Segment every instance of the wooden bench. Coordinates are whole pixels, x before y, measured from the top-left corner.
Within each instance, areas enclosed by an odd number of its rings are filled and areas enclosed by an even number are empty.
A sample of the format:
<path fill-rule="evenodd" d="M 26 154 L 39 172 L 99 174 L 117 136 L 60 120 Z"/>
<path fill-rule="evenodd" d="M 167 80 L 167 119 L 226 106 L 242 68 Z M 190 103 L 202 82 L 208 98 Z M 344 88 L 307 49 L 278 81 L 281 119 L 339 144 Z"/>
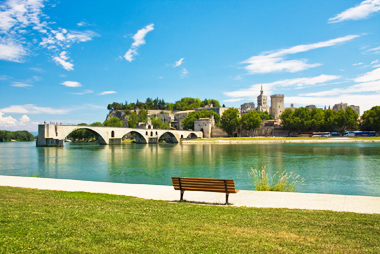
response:
<path fill-rule="evenodd" d="M 183 201 L 183 195 L 185 191 L 200 191 L 215 192 L 219 192 L 226 193 L 226 204 L 228 204 L 228 198 L 230 193 L 236 193 L 239 191 L 235 189 L 235 184 L 233 179 L 224 179 L 202 178 L 176 177 L 172 177 L 173 186 L 175 190 L 180 190 L 180 201 Z"/>

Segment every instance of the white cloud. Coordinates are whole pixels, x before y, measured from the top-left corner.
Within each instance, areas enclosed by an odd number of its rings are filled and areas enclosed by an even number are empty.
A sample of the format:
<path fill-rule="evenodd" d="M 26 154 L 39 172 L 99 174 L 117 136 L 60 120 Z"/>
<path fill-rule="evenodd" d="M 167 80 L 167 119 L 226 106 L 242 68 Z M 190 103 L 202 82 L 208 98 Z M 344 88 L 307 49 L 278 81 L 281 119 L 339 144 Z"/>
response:
<path fill-rule="evenodd" d="M 186 68 L 183 68 L 181 72 L 180 78 L 187 78 L 189 72 L 188 72 Z"/>
<path fill-rule="evenodd" d="M 235 98 L 233 99 L 229 99 L 222 101 L 225 102 L 237 102 L 243 100 L 243 98 Z"/>
<path fill-rule="evenodd" d="M 29 69 L 37 72 L 44 72 L 43 69 L 39 68 L 32 68 L 34 67 L 31 68 Z"/>
<path fill-rule="evenodd" d="M 356 35 L 349 35 L 347 36 L 341 37 L 327 41 L 304 45 L 300 45 L 285 49 L 261 53 L 260 55 L 251 57 L 240 63 L 249 64 L 244 67 L 250 74 L 261 73 L 265 73 L 285 71 L 293 73 L 322 65 L 318 63 L 314 64 L 307 64 L 306 61 L 308 60 L 285 60 L 283 56 L 309 51 L 315 49 L 334 46 L 351 40 L 360 36 Z"/>
<path fill-rule="evenodd" d="M 65 81 L 60 84 L 63 85 L 67 87 L 81 87 L 81 84 L 79 82 L 73 81 Z"/>
<path fill-rule="evenodd" d="M 51 50 L 54 54 L 58 51 L 66 50 L 74 43 L 89 41 L 94 37 L 99 35 L 92 31 L 69 31 L 64 28 L 53 29 L 52 27 L 55 23 L 42 11 L 44 7 L 44 0 L 5 0 L 0 6 L 0 60 L 19 62 L 23 62 L 23 58 L 29 54 L 30 50 L 30 46 L 34 43 Z M 59 64 L 67 70 L 73 70 L 73 64 L 60 56 L 52 55 L 54 61 Z M 26 40 L 26 36 L 31 37 Z M 53 7 L 56 5 L 50 5 Z"/>
<path fill-rule="evenodd" d="M 10 77 L 6 75 L 0 75 L 0 80 L 7 80 L 11 78 L 12 77 Z"/>
<path fill-rule="evenodd" d="M 32 85 L 19 82 L 14 82 L 11 86 L 15 87 L 19 87 L 23 88 L 28 87 L 32 87 Z"/>
<path fill-rule="evenodd" d="M 30 121 L 30 119 L 27 115 L 23 115 L 19 120 L 19 125 L 26 125 L 26 123 Z"/>
<path fill-rule="evenodd" d="M 173 65 L 174 68 L 180 66 L 183 62 L 184 58 L 179 59 L 181 60 L 176 61 L 174 67 Z"/>
<path fill-rule="evenodd" d="M 378 68 L 374 70 L 366 73 L 361 76 L 354 79 L 354 81 L 358 83 L 361 82 L 369 82 L 373 81 L 380 80 L 380 68 Z"/>
<path fill-rule="evenodd" d="M 332 96 L 344 94 L 358 93 L 369 92 L 380 92 L 380 80 L 376 81 L 361 83 L 347 87 L 348 88 L 336 88 L 331 90 L 312 93 L 302 94 L 299 95 L 301 96 L 314 96 L 312 97 L 319 96 Z"/>
<path fill-rule="evenodd" d="M 355 66 L 362 65 L 363 63 L 361 61 L 360 63 L 355 63 L 351 65 Z"/>
<path fill-rule="evenodd" d="M 89 26 L 90 24 L 86 22 L 83 21 L 76 24 L 81 27 L 82 26 Z"/>
<path fill-rule="evenodd" d="M 319 85 L 335 80 L 340 79 L 340 76 L 332 75 L 328 75 L 322 74 L 322 75 L 314 77 L 301 78 L 291 79 L 282 80 L 269 83 L 257 84 L 252 85 L 250 88 L 236 91 L 228 92 L 224 92 L 224 94 L 230 97 L 237 98 L 242 98 L 258 96 L 262 85 L 266 94 L 271 94 L 273 90 L 277 87 L 288 87 L 292 86 L 295 89 L 299 89 L 312 86 Z"/>
<path fill-rule="evenodd" d="M 371 65 L 378 63 L 380 61 L 377 59 L 373 61 L 372 60 Z"/>
<path fill-rule="evenodd" d="M 105 95 L 118 93 L 115 91 L 105 91 L 98 94 L 99 95 Z"/>
<path fill-rule="evenodd" d="M 28 54 L 27 53 L 27 52 L 20 43 L 16 42 L 15 40 L 9 39 L 0 38 L 0 60 L 3 60 L 15 62 L 22 62 L 23 57 Z"/>
<path fill-rule="evenodd" d="M 380 11 L 380 0 L 366 0 L 362 2 L 357 6 L 353 7 L 346 10 L 334 17 L 329 19 L 327 23 L 336 23 L 348 20 L 357 20 L 366 18 L 371 14 Z"/>
<path fill-rule="evenodd" d="M 9 127 L 17 125 L 17 120 L 11 117 L 12 116 L 4 117 L 3 118 L 4 113 L 0 112 L 0 127 Z"/>
<path fill-rule="evenodd" d="M 124 56 L 124 57 L 127 61 L 131 62 L 134 60 L 134 56 L 137 55 L 137 49 L 138 49 L 140 45 L 142 45 L 146 43 L 144 37 L 145 39 L 146 34 L 151 31 L 154 30 L 153 26 L 155 25 L 153 24 L 149 24 L 151 25 L 147 25 L 145 28 L 138 30 L 138 31 L 133 37 L 134 41 L 129 49 Z"/>
<path fill-rule="evenodd" d="M 80 95 L 92 93 L 94 92 L 91 90 L 85 90 L 85 91 L 77 93 L 72 93 L 70 94 L 76 95 Z"/>
<path fill-rule="evenodd" d="M 39 107 L 32 104 L 25 104 L 23 105 L 12 105 L 8 107 L 0 109 L 0 112 L 6 113 L 10 113 L 29 114 L 66 114 L 71 110 L 67 109 L 55 109 L 48 107 Z"/>
<path fill-rule="evenodd" d="M 62 51 L 59 56 L 57 56 L 53 57 L 53 60 L 58 64 L 62 65 L 65 70 L 69 71 L 73 70 L 73 66 L 75 66 L 70 62 L 64 60 L 66 60 L 70 57 L 66 56 L 66 54 L 67 52 L 66 51 Z"/>
<path fill-rule="evenodd" d="M 372 48 L 365 51 L 365 52 L 376 53 L 374 54 L 380 53 L 380 46 L 378 47 Z"/>

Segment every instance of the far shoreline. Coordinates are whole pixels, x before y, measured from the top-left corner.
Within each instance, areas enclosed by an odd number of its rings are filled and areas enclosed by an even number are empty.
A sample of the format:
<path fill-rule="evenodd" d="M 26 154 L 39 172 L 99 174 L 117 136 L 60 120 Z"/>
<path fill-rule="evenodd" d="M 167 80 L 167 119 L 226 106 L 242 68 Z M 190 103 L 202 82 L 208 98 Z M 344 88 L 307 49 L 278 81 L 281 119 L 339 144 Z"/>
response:
<path fill-rule="evenodd" d="M 181 140 L 181 144 L 254 144 L 277 143 L 376 143 L 380 142 L 380 137 L 358 138 L 340 137 L 328 138 L 314 137 L 316 138 L 306 137 L 245 137 L 247 138 L 240 137 L 235 138 L 210 138 L 206 139 L 186 140 Z"/>

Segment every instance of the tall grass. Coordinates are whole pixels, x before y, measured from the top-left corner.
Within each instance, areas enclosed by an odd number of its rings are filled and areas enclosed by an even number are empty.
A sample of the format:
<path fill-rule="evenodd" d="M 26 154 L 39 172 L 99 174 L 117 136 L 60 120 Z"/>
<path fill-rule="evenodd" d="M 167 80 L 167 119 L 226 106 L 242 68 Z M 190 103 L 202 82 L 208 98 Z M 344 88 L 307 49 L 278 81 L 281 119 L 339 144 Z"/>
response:
<path fill-rule="evenodd" d="M 294 172 L 287 173 L 285 169 L 282 173 L 276 172 L 273 176 L 269 176 L 269 174 L 266 169 L 266 167 L 262 167 L 261 171 L 252 168 L 248 175 L 252 178 L 254 186 L 256 191 L 269 191 L 292 192 L 296 191 L 295 186 L 304 183 L 304 178 L 300 179 L 300 175 L 295 175 Z"/>

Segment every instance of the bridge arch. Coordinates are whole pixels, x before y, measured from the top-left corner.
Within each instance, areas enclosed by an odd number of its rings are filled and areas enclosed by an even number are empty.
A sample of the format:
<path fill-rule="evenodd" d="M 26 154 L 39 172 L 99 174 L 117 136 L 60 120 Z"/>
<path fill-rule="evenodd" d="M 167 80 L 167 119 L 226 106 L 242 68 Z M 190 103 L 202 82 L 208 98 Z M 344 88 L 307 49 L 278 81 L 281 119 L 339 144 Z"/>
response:
<path fill-rule="evenodd" d="M 162 139 L 166 141 L 168 143 L 178 143 L 180 142 L 178 138 L 178 137 L 171 132 L 169 131 L 165 131 L 167 132 L 163 132 L 158 138 L 158 140 Z"/>
<path fill-rule="evenodd" d="M 65 138 L 71 134 L 73 132 L 80 129 L 84 129 L 89 130 L 97 134 L 98 135 L 99 143 L 101 144 L 105 144 L 109 143 L 105 140 L 108 140 L 108 138 L 103 136 L 103 134 L 94 129 L 89 126 L 76 126 L 73 128 L 65 129 L 64 134 L 60 134 Z"/>
<path fill-rule="evenodd" d="M 190 133 L 187 137 L 187 139 L 196 139 L 199 137 L 194 133 Z"/>
<path fill-rule="evenodd" d="M 141 132 L 133 130 L 130 130 L 126 132 L 121 136 L 121 138 L 130 133 L 131 134 L 135 134 L 136 142 L 137 143 L 148 143 L 147 139 L 148 138 L 144 137 L 148 135 L 148 132 L 147 131 L 145 136 L 144 134 L 146 133 L 142 130 Z"/>

